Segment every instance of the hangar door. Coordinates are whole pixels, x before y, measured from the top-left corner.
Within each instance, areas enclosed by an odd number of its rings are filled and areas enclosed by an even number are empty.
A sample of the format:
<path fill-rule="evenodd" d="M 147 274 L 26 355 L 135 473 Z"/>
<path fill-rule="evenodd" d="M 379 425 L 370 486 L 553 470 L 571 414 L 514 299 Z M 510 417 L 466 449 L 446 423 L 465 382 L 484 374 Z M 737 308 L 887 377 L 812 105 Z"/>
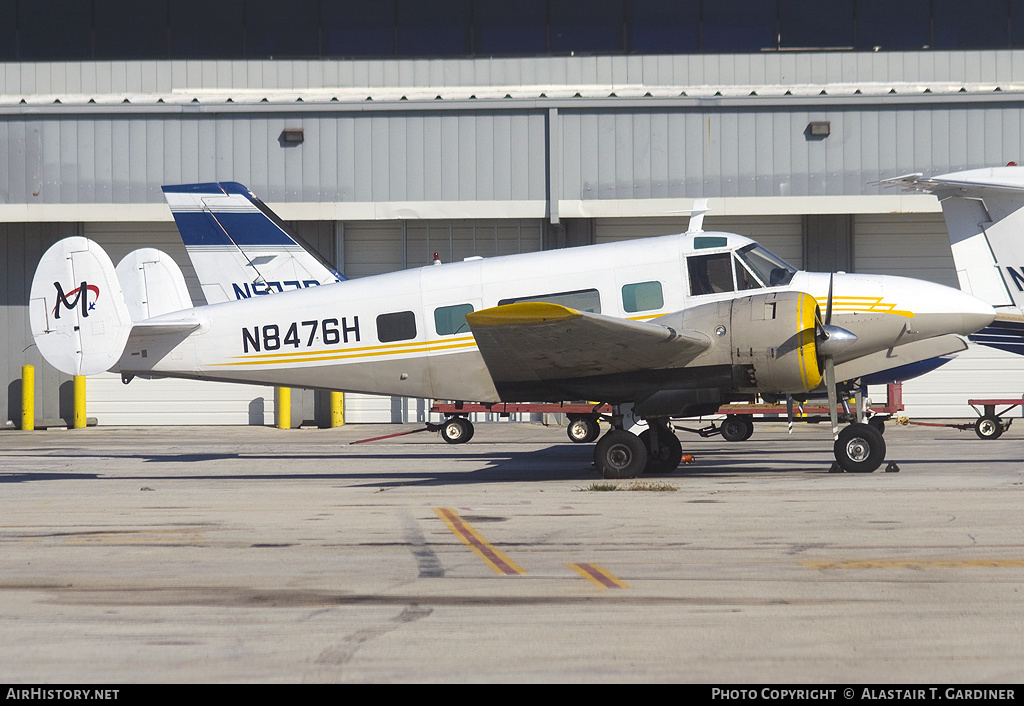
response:
<path fill-rule="evenodd" d="M 887 274 L 927 280 L 958 288 L 946 225 L 940 212 L 923 214 L 875 214 L 854 216 L 854 271 L 865 273 Z M 971 398 L 1018 397 L 1024 392 L 1024 357 L 971 343 L 968 350 L 957 355 L 953 361 L 926 375 L 903 383 L 903 394 L 906 415 L 912 418 L 977 418 L 967 401 Z M 884 390 L 871 388 L 872 399 L 884 400 Z"/>

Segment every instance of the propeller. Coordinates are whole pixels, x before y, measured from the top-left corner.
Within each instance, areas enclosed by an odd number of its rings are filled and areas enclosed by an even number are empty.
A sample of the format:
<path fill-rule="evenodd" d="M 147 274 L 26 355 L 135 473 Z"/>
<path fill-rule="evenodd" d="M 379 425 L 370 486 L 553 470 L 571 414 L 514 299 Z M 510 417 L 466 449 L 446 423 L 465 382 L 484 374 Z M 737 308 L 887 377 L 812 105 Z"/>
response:
<path fill-rule="evenodd" d="M 851 332 L 841 327 L 832 325 L 834 274 L 830 275 L 825 317 L 824 322 L 817 320 L 816 345 L 821 364 L 824 369 L 824 380 L 828 397 L 829 412 L 834 440 L 838 440 L 838 396 L 835 375 L 834 356 L 839 353 L 857 340 L 857 336 Z"/>

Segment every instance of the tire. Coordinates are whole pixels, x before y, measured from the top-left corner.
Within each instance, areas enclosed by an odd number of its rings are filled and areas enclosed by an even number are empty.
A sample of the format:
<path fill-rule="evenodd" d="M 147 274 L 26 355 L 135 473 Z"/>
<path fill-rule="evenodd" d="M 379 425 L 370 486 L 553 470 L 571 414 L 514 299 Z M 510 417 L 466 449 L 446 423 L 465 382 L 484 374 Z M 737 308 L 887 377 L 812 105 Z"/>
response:
<path fill-rule="evenodd" d="M 623 430 L 611 430 L 595 445 L 594 456 L 594 462 L 599 474 L 605 479 L 625 479 L 638 477 L 647 464 L 647 452 L 644 444 L 638 437 L 631 433 Z"/>
<path fill-rule="evenodd" d="M 742 441 L 749 439 L 753 432 L 754 425 L 752 421 L 744 416 L 740 415 L 728 415 L 721 425 L 721 434 L 724 439 L 731 442 Z"/>
<path fill-rule="evenodd" d="M 639 439 L 643 444 L 647 453 L 647 462 L 642 472 L 648 474 L 656 474 L 671 473 L 677 469 L 683 456 L 681 444 L 676 436 L 668 430 L 660 430 L 658 438 L 658 454 L 652 454 L 650 441 L 652 430 L 648 429 L 639 435 Z"/>
<path fill-rule="evenodd" d="M 1004 430 L 1001 420 L 997 416 L 987 415 L 979 418 L 975 424 L 975 432 L 979 438 L 987 440 L 994 440 L 999 438 L 1002 434 Z"/>
<path fill-rule="evenodd" d="M 885 425 L 885 419 L 876 416 L 869 419 L 867 423 L 879 432 L 879 433 L 884 435 Z"/>
<path fill-rule="evenodd" d="M 575 443 L 590 443 L 597 439 L 600 434 L 600 428 L 596 419 L 584 417 L 570 420 L 567 430 L 568 438 Z"/>
<path fill-rule="evenodd" d="M 472 437 L 474 433 L 474 429 L 472 423 L 467 419 L 460 417 L 452 417 L 445 421 L 441 428 L 441 436 L 448 444 L 460 444 L 468 442 Z"/>
<path fill-rule="evenodd" d="M 837 464 L 846 472 L 855 473 L 870 473 L 875 471 L 884 460 L 886 451 L 885 443 L 881 433 L 868 424 L 852 424 L 841 431 L 838 439 L 834 445 L 834 453 Z"/>

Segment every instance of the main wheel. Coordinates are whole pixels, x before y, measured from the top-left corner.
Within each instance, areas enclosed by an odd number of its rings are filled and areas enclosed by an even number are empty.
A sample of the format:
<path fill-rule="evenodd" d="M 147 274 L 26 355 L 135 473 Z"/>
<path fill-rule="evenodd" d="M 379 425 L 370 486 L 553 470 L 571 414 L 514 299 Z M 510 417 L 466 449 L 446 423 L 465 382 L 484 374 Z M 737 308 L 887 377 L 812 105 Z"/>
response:
<path fill-rule="evenodd" d="M 600 428 L 597 420 L 589 417 L 571 419 L 567 428 L 567 434 L 570 440 L 576 443 L 588 443 L 597 439 L 600 434 Z"/>
<path fill-rule="evenodd" d="M 644 443 L 636 436 L 628 431 L 620 430 L 613 430 L 605 434 L 595 446 L 594 455 L 594 462 L 597 469 L 603 478 L 610 479 L 624 479 L 637 477 L 647 464 L 647 453 Z"/>
<path fill-rule="evenodd" d="M 980 439 L 993 440 L 999 438 L 1004 431 L 1000 418 L 990 415 L 980 417 L 976 422 L 975 427 L 976 434 Z"/>
<path fill-rule="evenodd" d="M 675 434 L 667 429 L 661 429 L 658 433 L 658 450 L 656 454 L 651 452 L 651 438 L 652 430 L 648 429 L 640 434 L 639 438 L 647 451 L 647 463 L 643 470 L 644 473 L 653 474 L 670 473 L 678 467 L 683 456 L 681 444 Z"/>
<path fill-rule="evenodd" d="M 834 453 L 836 461 L 841 468 L 847 472 L 856 473 L 870 473 L 875 471 L 881 464 L 885 457 L 886 448 L 882 434 L 868 424 L 852 424 L 841 431 L 838 439 L 834 445 Z"/>
<path fill-rule="evenodd" d="M 472 437 L 474 433 L 474 428 L 472 424 L 469 420 L 462 417 L 451 417 L 444 422 L 441 428 L 441 436 L 448 444 L 460 444 L 468 442 Z"/>
<path fill-rule="evenodd" d="M 750 438 L 754 429 L 753 423 L 750 419 L 743 415 L 728 415 L 721 425 L 721 433 L 723 438 L 728 441 L 742 441 Z"/>
<path fill-rule="evenodd" d="M 884 434 L 885 425 L 885 421 L 882 417 L 874 416 L 868 419 L 867 423 L 875 429 L 881 434 Z"/>

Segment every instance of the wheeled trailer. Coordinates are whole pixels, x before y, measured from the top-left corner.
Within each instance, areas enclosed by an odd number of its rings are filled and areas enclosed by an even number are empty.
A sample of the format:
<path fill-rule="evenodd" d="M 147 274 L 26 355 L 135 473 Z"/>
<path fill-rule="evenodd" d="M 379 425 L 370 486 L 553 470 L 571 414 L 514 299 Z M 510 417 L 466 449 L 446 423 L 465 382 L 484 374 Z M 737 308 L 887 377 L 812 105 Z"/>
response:
<path fill-rule="evenodd" d="M 567 432 L 568 438 L 575 443 L 588 443 L 596 440 L 600 433 L 598 422 L 601 416 L 611 414 L 611 407 L 605 404 L 595 403 L 501 403 L 489 404 L 454 402 L 439 402 L 435 401 L 429 412 L 442 414 L 446 418 L 438 427 L 443 439 L 448 443 L 455 444 L 466 443 L 473 435 L 473 425 L 467 415 L 474 413 L 492 413 L 506 417 L 512 414 L 524 413 L 537 414 L 565 414 L 569 421 Z"/>

